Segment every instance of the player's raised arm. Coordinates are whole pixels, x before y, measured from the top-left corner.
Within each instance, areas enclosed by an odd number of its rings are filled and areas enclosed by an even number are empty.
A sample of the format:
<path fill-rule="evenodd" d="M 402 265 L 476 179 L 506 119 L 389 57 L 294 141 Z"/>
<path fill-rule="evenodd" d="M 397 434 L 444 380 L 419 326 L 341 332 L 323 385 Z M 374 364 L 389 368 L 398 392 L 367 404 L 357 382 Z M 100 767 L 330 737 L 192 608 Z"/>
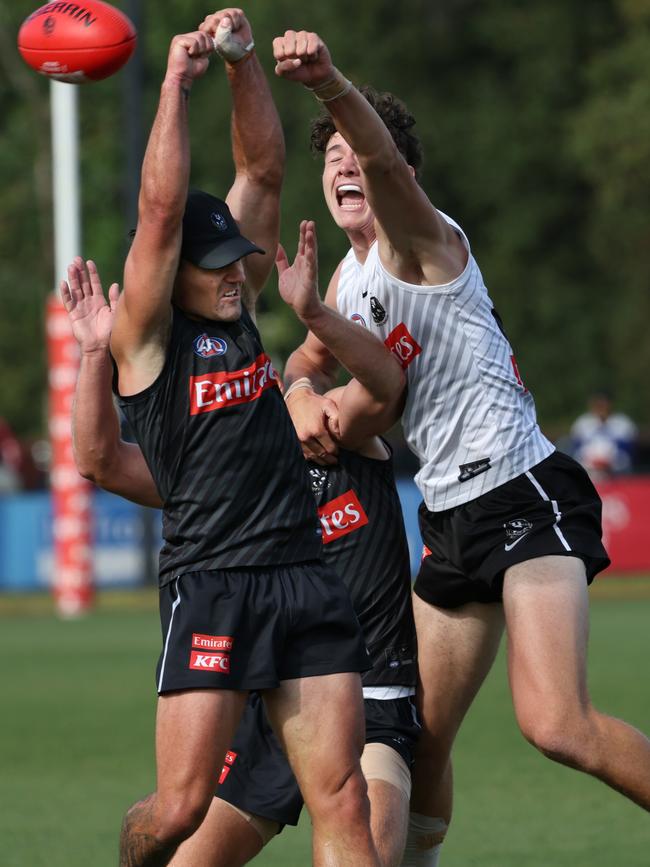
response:
<path fill-rule="evenodd" d="M 214 38 L 217 51 L 223 59 L 232 97 L 231 129 L 235 179 L 226 200 L 243 234 L 264 250 L 265 254 L 248 257 L 244 264 L 250 305 L 262 289 L 273 267 L 279 236 L 280 214 L 279 208 L 285 161 L 285 148 L 282 128 L 266 77 L 256 54 L 251 27 L 242 9 L 227 8 L 206 17 L 199 29 Z"/>
<path fill-rule="evenodd" d="M 416 180 L 414 168 L 407 163 L 382 120 L 367 100 L 334 66 L 325 42 L 315 33 L 288 31 L 273 41 L 277 75 L 306 86 L 330 113 L 338 133 L 329 140 L 325 153 L 324 191 L 326 198 L 339 199 L 346 193 L 353 193 L 366 200 L 375 219 L 375 227 L 382 261 L 392 274 L 408 282 L 419 284 L 439 284 L 449 282 L 461 273 L 467 261 L 467 253 L 457 234 L 438 213 Z"/>
<path fill-rule="evenodd" d="M 119 291 L 117 284 L 112 284 L 108 291 L 109 303 L 105 301 L 99 276 L 94 261 L 85 262 L 78 256 L 68 267 L 68 281 L 62 281 L 59 290 L 81 353 L 80 367 L 73 406 L 73 446 L 76 464 L 81 475 L 103 488 L 142 505 L 157 507 L 162 505 L 160 497 L 140 449 L 137 445 L 121 441 L 119 419 L 112 400 L 112 365 L 108 348 Z"/>
<path fill-rule="evenodd" d="M 322 302 L 318 294 L 317 273 L 318 264 L 315 225 L 310 221 L 303 221 L 300 226 L 298 249 L 294 262 L 291 266 L 283 249 L 279 249 L 277 259 L 280 294 L 310 331 L 355 378 L 363 396 L 363 408 L 376 425 L 378 416 L 391 420 L 379 430 L 384 429 L 394 421 L 402 401 L 405 379 L 403 371 L 397 360 L 382 342 L 367 330 L 346 319 L 328 305 Z M 372 434 L 359 432 L 361 440 Z M 300 384 L 294 381 L 292 388 Z"/>
<path fill-rule="evenodd" d="M 205 73 L 214 44 L 207 33 L 195 32 L 174 37 L 170 46 L 166 74 L 162 85 L 158 109 L 144 158 L 139 199 L 137 231 L 125 266 L 124 290 L 119 303 L 110 347 L 119 367 L 119 386 L 122 394 L 134 394 L 149 386 L 162 369 L 171 321 L 170 301 L 177 269 L 182 237 L 182 221 L 187 197 L 190 161 L 188 125 L 188 105 L 193 81 Z"/>

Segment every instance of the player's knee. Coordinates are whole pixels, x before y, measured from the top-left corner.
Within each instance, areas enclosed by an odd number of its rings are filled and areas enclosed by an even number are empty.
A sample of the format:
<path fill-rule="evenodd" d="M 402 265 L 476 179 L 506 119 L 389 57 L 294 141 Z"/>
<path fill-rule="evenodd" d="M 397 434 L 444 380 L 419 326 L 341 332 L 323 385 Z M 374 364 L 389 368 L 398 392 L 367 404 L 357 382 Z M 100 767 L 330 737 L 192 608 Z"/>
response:
<path fill-rule="evenodd" d="M 349 826 L 361 822 L 367 824 L 369 817 L 369 804 L 367 796 L 367 784 L 360 769 L 356 770 L 343 778 L 331 781 L 314 794 L 310 808 L 312 815 L 316 812 L 321 817 L 328 820 L 333 818 Z"/>
<path fill-rule="evenodd" d="M 587 770 L 592 759 L 591 739 L 591 728 L 587 714 L 577 711 L 573 713 L 552 714 L 554 713 L 530 714 L 523 716 L 517 716 L 523 736 L 545 756 L 562 764 Z"/>
<path fill-rule="evenodd" d="M 199 828 L 207 812 L 210 802 L 201 797 L 188 795 L 187 797 L 180 797 L 172 802 L 165 805 L 159 815 L 159 835 L 162 840 L 179 843 L 188 838 Z"/>

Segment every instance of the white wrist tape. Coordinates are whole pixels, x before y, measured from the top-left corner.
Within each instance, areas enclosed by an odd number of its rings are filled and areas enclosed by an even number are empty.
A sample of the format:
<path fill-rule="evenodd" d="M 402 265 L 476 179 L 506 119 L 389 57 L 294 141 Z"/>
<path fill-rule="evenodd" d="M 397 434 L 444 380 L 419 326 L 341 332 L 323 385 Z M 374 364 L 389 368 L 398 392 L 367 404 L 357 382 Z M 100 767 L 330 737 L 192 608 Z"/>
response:
<path fill-rule="evenodd" d="M 298 389 L 309 388 L 313 390 L 313 385 L 311 381 L 308 377 L 301 377 L 293 382 L 285 392 L 284 395 L 284 400 L 286 401 L 290 394 Z"/>
<path fill-rule="evenodd" d="M 245 46 L 233 37 L 231 27 L 226 25 L 220 24 L 213 39 L 214 49 L 224 60 L 231 63 L 235 63 L 249 55 L 253 49 L 255 44 L 253 39 Z"/>

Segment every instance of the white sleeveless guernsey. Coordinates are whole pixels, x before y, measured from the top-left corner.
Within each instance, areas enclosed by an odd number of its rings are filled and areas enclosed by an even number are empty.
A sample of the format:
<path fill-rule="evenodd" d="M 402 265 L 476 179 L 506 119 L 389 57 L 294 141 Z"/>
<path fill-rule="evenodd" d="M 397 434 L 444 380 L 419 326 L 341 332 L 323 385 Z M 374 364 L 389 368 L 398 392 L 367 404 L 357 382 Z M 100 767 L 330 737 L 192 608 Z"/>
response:
<path fill-rule="evenodd" d="M 538 427 L 533 399 L 521 380 L 511 346 L 505 336 L 464 233 L 453 220 L 441 213 L 445 220 L 454 227 L 468 249 L 469 259 L 461 275 L 446 285 L 422 286 L 406 283 L 389 274 L 380 261 L 376 241 L 362 266 L 350 249 L 342 264 L 337 291 L 338 311 L 375 332 L 397 356 L 406 372 L 408 392 L 402 423 L 407 443 L 421 463 L 415 479 L 429 511 L 442 511 L 474 499 L 530 469 L 554 451 L 554 446 L 545 438 Z"/>

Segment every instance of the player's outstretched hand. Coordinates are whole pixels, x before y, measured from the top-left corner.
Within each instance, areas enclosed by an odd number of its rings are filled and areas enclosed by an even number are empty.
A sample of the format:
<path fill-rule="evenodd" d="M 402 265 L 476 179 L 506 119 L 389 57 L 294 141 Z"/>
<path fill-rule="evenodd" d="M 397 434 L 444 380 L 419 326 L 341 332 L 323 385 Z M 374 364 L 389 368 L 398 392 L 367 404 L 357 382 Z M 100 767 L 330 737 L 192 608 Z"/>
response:
<path fill-rule="evenodd" d="M 313 88 L 333 78 L 335 71 L 328 48 L 318 35 L 312 32 L 287 30 L 283 37 L 276 37 L 273 41 L 273 51 L 276 62 L 275 72 L 278 76 L 301 83 L 308 87 Z"/>
<path fill-rule="evenodd" d="M 119 287 L 116 282 L 111 285 L 108 292 L 108 304 L 104 297 L 101 281 L 95 264 L 91 259 L 86 262 L 80 257 L 76 257 L 67 269 L 68 280 L 60 282 L 60 292 L 64 306 L 69 317 L 74 335 L 83 353 L 103 352 L 108 349 L 114 316 L 119 296 Z"/>
<path fill-rule="evenodd" d="M 227 63 L 235 63 L 249 55 L 254 47 L 254 43 L 251 26 L 241 8 L 228 7 L 207 16 L 199 27 L 200 31 L 206 33 L 212 38 L 215 50 Z"/>
<path fill-rule="evenodd" d="M 211 36 L 207 33 L 197 31 L 192 33 L 182 34 L 174 36 L 171 43 L 168 56 L 167 75 L 182 81 L 190 86 L 194 80 L 200 78 L 208 69 L 210 57 L 214 51 L 214 43 Z"/>
<path fill-rule="evenodd" d="M 302 320 L 306 320 L 319 310 L 321 302 L 318 293 L 318 264 L 315 222 L 305 220 L 300 223 L 297 253 L 292 266 L 289 264 L 288 257 L 282 245 L 278 245 L 276 264 L 279 280 L 279 291 L 282 298 Z"/>

